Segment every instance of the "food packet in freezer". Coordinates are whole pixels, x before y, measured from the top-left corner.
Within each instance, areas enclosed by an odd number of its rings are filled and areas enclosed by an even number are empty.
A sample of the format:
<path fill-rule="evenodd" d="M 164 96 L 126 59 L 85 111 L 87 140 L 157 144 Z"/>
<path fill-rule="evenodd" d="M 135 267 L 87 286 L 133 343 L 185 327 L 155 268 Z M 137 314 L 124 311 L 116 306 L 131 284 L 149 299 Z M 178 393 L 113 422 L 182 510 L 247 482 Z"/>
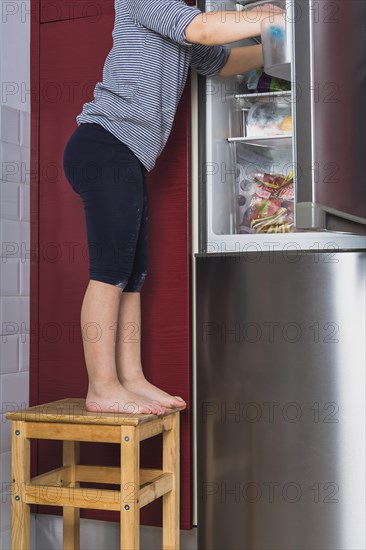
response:
<path fill-rule="evenodd" d="M 248 209 L 252 196 L 252 178 L 245 173 L 243 165 L 237 164 L 238 173 L 237 180 L 237 187 L 238 191 L 237 198 L 237 204 L 239 219 L 243 220 L 245 213 Z M 252 231 L 248 231 L 248 228 L 241 227 L 242 231 L 238 231 L 246 233 Z"/>
<path fill-rule="evenodd" d="M 291 133 L 292 129 L 292 124 L 291 105 L 278 101 L 271 101 L 269 102 L 259 102 L 252 106 L 249 111 L 247 117 L 246 134 L 248 137 L 257 136 L 262 136 L 281 135 Z"/>
<path fill-rule="evenodd" d="M 294 199 L 293 174 L 292 172 L 287 176 L 280 174 L 269 174 L 267 173 L 255 175 L 252 182 L 252 194 L 249 206 L 246 210 L 243 217 L 242 226 L 248 228 L 248 232 L 259 233 L 282 233 L 294 230 Z"/>

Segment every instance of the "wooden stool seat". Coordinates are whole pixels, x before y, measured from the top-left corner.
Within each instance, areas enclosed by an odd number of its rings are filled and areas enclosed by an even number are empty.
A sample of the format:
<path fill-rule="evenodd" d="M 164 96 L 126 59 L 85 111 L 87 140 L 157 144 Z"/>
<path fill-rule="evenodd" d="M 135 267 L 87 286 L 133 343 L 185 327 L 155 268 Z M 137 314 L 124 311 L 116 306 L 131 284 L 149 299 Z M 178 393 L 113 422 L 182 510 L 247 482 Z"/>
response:
<path fill-rule="evenodd" d="M 120 510 L 120 548 L 126 550 L 138 550 L 140 525 L 139 518 L 139 509 L 158 498 L 163 497 L 163 550 L 179 548 L 179 419 L 180 409 L 169 409 L 161 416 L 142 414 L 129 414 L 114 412 L 90 412 L 86 410 L 85 399 L 68 398 L 4 414 L 12 423 L 12 472 L 11 537 L 13 550 L 30 549 L 30 504 L 63 506 L 63 548 L 69 550 L 80 550 L 80 508 L 115 510 Z M 63 465 L 46 473 L 30 478 L 30 439 L 63 440 Z M 120 467 L 80 465 L 80 441 L 120 443 Z M 140 469 L 140 442 L 163 432 L 163 469 Z M 87 488 L 87 499 L 85 495 L 86 487 L 80 488 L 80 482 L 87 482 L 120 485 L 120 491 L 112 490 Z"/>

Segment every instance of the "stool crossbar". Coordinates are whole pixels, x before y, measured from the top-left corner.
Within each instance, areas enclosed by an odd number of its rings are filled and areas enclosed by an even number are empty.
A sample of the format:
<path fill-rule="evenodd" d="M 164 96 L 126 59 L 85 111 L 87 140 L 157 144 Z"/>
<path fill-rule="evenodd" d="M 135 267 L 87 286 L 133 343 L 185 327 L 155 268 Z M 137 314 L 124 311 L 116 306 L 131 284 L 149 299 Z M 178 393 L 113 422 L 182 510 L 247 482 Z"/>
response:
<path fill-rule="evenodd" d="M 120 550 L 138 550 L 140 529 L 139 510 L 156 499 L 163 497 L 163 550 L 179 550 L 179 427 L 180 409 L 169 409 L 161 416 L 143 414 L 139 415 L 118 413 L 90 412 L 85 409 L 85 399 L 74 399 L 70 398 L 39 405 L 18 411 L 6 413 L 5 417 L 12 421 L 12 475 L 11 530 L 12 550 L 28 550 L 30 546 L 30 504 L 63 506 L 63 550 L 80 550 L 80 508 L 111 510 L 120 511 Z M 30 476 L 30 439 L 63 440 L 63 457 L 62 466 L 32 478 Z M 81 465 L 80 460 L 80 441 L 120 443 L 120 467 Z M 163 433 L 163 469 L 140 469 L 140 441 L 150 438 Z M 80 487 L 80 482 L 87 482 L 120 485 L 120 491 Z"/>

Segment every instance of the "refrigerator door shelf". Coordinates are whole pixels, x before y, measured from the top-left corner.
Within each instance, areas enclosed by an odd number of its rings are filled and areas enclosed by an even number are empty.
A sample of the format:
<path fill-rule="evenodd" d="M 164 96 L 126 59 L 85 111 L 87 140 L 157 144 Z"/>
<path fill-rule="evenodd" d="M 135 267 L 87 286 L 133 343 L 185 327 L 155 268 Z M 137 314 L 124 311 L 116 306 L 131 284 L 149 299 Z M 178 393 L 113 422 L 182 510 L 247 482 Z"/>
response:
<path fill-rule="evenodd" d="M 296 205 L 296 217 L 297 227 L 300 229 L 311 228 L 323 229 L 327 230 L 328 228 L 329 220 L 328 219 L 329 215 L 339 216 L 342 214 L 346 221 L 354 222 L 354 223 L 359 225 L 352 230 L 357 230 L 359 234 L 366 234 L 366 226 L 365 219 L 349 214 L 342 213 L 329 207 L 309 202 L 303 202 Z"/>
<path fill-rule="evenodd" d="M 328 206 L 307 202 L 303 202 L 296 205 L 296 213 L 297 227 L 303 229 L 308 228 L 328 230 L 328 218 L 329 214 L 341 217 L 348 221 L 353 222 L 359 226 L 353 229 L 360 234 L 366 234 L 366 219 L 334 209 Z"/>

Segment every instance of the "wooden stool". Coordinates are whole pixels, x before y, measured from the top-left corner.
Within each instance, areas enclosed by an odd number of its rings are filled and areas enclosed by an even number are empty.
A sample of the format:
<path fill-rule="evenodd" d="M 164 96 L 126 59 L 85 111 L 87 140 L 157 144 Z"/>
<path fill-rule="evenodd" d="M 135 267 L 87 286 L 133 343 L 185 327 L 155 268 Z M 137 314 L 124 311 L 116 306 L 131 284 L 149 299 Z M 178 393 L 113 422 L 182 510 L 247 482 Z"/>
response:
<path fill-rule="evenodd" d="M 30 504 L 63 506 L 63 548 L 69 550 L 80 550 L 80 508 L 115 510 L 120 510 L 120 549 L 139 550 L 139 509 L 158 498 L 163 497 L 163 550 L 179 548 L 179 409 L 169 409 L 162 416 L 96 412 L 88 412 L 85 407 L 85 399 L 64 399 L 5 414 L 6 418 L 12 419 L 12 478 L 11 533 L 13 550 L 30 549 Z M 30 479 L 30 440 L 32 439 L 63 440 L 63 466 L 37 476 Z M 80 441 L 120 443 L 120 467 L 79 465 Z M 140 441 L 154 436 L 163 432 L 163 469 L 140 469 Z M 120 491 L 80 487 L 80 482 L 120 484 Z M 85 500 L 86 489 L 89 496 Z"/>

